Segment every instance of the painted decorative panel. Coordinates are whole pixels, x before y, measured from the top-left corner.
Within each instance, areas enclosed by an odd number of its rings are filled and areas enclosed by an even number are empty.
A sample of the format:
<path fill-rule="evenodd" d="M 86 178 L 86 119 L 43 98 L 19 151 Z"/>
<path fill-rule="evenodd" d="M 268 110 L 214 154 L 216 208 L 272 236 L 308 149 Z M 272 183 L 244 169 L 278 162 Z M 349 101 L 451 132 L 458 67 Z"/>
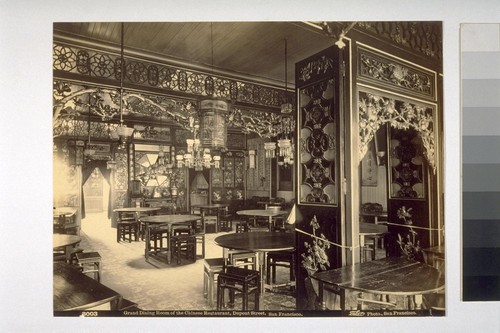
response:
<path fill-rule="evenodd" d="M 309 203 L 331 205 L 336 205 L 336 195 L 337 189 L 335 169 L 336 144 L 335 140 L 336 134 L 336 125 L 334 105 L 335 83 L 334 79 L 328 79 L 299 90 L 300 110 L 299 116 L 300 136 L 300 167 L 299 171 L 300 187 L 299 197 L 300 203 Z"/>
<path fill-rule="evenodd" d="M 236 199 L 243 199 L 244 195 L 244 181 L 245 159 L 244 151 L 229 151 L 222 155 L 222 169 L 212 169 L 211 175 L 212 187 L 212 200 L 219 201 L 230 201 Z"/>

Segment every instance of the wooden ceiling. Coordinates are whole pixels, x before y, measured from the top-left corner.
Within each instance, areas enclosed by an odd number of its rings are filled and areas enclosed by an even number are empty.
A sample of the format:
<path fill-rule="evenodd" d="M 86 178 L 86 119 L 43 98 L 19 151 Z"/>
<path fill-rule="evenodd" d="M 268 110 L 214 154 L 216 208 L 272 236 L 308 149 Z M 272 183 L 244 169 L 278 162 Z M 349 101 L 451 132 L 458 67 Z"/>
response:
<path fill-rule="evenodd" d="M 220 69 L 236 76 L 246 76 L 276 84 L 284 84 L 285 74 L 285 39 L 287 39 L 287 58 L 289 87 L 293 86 L 295 71 L 295 63 L 332 45 L 334 41 L 317 29 L 301 22 L 125 22 L 124 27 L 124 45 L 125 53 L 130 49 L 190 63 L 216 71 Z M 121 22 L 73 22 L 71 23 L 54 23 L 54 34 L 58 36 L 68 36 L 93 41 L 100 41 L 120 47 Z"/>

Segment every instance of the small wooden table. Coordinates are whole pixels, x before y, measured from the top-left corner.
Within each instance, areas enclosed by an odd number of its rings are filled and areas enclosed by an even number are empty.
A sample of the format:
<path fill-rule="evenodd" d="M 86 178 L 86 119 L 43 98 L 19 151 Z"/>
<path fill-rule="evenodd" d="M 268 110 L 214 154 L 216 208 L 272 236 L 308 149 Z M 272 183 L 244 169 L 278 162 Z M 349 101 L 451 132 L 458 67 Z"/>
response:
<path fill-rule="evenodd" d="M 388 216 L 387 211 L 383 211 L 379 212 L 361 212 L 359 215 L 362 217 L 366 217 L 372 219 L 373 219 L 374 223 L 377 224 L 381 223 L 380 219 L 382 219 L 382 221 L 387 221 Z"/>
<path fill-rule="evenodd" d="M 437 260 L 441 259 L 442 260 L 444 259 L 445 249 L 445 247 L 441 245 L 442 246 L 436 246 L 429 248 L 424 249 L 422 250 L 424 254 L 425 260 L 428 264 L 434 266 L 432 267 L 438 268 L 438 265 Z"/>
<path fill-rule="evenodd" d="M 311 276 L 311 277 L 319 282 L 319 300 L 322 309 L 325 309 L 324 295 L 325 285 L 329 285 L 329 289 L 340 296 L 341 309 L 346 311 L 346 301 L 345 294 L 346 290 L 352 290 L 374 294 L 387 295 L 412 296 L 415 310 L 421 308 L 423 294 L 434 293 L 444 289 L 445 283 L 445 275 L 433 267 L 419 262 L 400 257 L 388 257 L 383 259 L 365 262 L 326 271 L 318 272 Z M 408 302 L 407 307 L 411 309 L 411 302 Z"/>
<path fill-rule="evenodd" d="M 76 217 L 77 209 L 72 207 L 60 207 L 53 210 L 53 218 L 54 232 L 68 232 L 68 230 L 71 230 L 77 234 L 78 234 L 78 226 L 76 222 Z"/>
<path fill-rule="evenodd" d="M 360 257 L 360 261 L 364 261 L 364 250 L 366 242 L 366 237 L 372 237 L 379 238 L 389 233 L 387 225 L 370 223 L 360 222 L 359 227 L 359 235 Z M 374 255 L 376 249 L 374 247 L 373 251 Z M 375 247 L 377 245 L 375 241 Z M 375 259 L 373 254 L 373 259 Z"/>
<path fill-rule="evenodd" d="M 66 257 L 66 261 L 69 262 L 71 254 L 71 248 L 74 248 L 81 240 L 80 236 L 64 234 L 53 234 L 53 248 L 54 250 L 60 248 L 64 249 L 64 254 Z"/>
<path fill-rule="evenodd" d="M 264 292 L 265 288 L 265 265 L 267 252 L 285 250 L 291 250 L 295 248 L 295 233 L 286 233 L 278 232 L 274 233 L 266 232 L 247 232 L 243 233 L 232 233 L 215 237 L 215 243 L 223 248 L 224 257 L 227 261 L 228 255 L 228 250 L 232 249 L 252 251 L 257 253 L 257 264 L 259 268 L 261 283 L 261 296 Z"/>
<path fill-rule="evenodd" d="M 250 216 L 268 217 L 269 221 L 269 230 L 272 231 L 273 229 L 273 217 L 285 215 L 289 213 L 288 211 L 271 209 L 252 209 L 250 210 L 245 210 L 237 211 L 238 216 L 239 215 Z"/>
<path fill-rule="evenodd" d="M 157 227 L 167 227 L 167 239 L 168 247 L 166 251 L 167 259 L 167 263 L 171 263 L 171 238 L 173 230 L 173 226 L 176 225 L 183 224 L 187 225 L 191 224 L 195 228 L 196 221 L 200 220 L 201 217 L 197 215 L 157 215 L 153 216 L 149 216 L 140 218 L 140 221 L 145 224 L 145 258 L 147 262 L 151 253 L 150 240 L 151 239 L 150 234 L 152 226 Z"/>
<path fill-rule="evenodd" d="M 66 263 L 62 263 L 58 262 L 53 265 L 53 311 L 83 310 L 100 306 L 104 306 L 109 303 L 109 310 L 117 310 L 121 298 L 120 294 L 95 280 L 84 274 L 76 267 Z"/>
<path fill-rule="evenodd" d="M 216 212 L 217 220 L 215 226 L 215 230 L 216 234 L 218 232 L 218 228 L 220 215 L 220 211 L 227 208 L 230 205 L 226 204 L 201 204 L 197 205 L 192 205 L 191 208 L 199 208 L 200 210 L 200 214 L 204 220 L 206 212 L 207 211 L 215 210 Z"/>

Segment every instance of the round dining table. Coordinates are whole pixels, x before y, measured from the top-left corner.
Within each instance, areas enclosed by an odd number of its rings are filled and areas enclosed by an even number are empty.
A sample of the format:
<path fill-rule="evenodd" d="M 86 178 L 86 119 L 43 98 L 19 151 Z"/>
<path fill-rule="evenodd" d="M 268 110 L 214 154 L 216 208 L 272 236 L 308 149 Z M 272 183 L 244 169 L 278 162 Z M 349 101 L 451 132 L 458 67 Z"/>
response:
<path fill-rule="evenodd" d="M 268 252 L 286 250 L 291 250 L 295 248 L 295 233 L 289 232 L 245 232 L 243 233 L 232 233 L 219 236 L 214 239 L 215 243 L 223 248 L 223 254 L 226 261 L 228 257 L 228 251 L 231 249 L 251 251 L 257 253 L 256 259 L 260 274 L 261 284 L 261 294 L 263 294 L 265 290 L 265 270 L 266 256 Z"/>
<path fill-rule="evenodd" d="M 248 210 L 242 210 L 235 212 L 239 215 L 257 217 L 267 217 L 269 220 L 269 230 L 272 231 L 273 229 L 273 217 L 285 215 L 289 213 L 289 212 L 284 210 L 270 209 L 252 209 Z"/>
<path fill-rule="evenodd" d="M 169 214 L 171 215 L 158 215 L 142 217 L 140 218 L 140 222 L 145 224 L 145 258 L 148 263 L 151 252 L 151 247 L 150 242 L 151 236 L 151 228 L 159 227 L 163 227 L 167 229 L 167 242 L 168 246 L 166 250 L 166 260 L 168 264 L 171 262 L 171 249 L 170 247 L 172 234 L 174 225 L 191 225 L 196 228 L 196 222 L 202 218 L 198 215 L 175 215 Z"/>
<path fill-rule="evenodd" d="M 81 237 L 76 235 L 66 234 L 59 234 L 55 233 L 57 234 L 53 234 L 53 248 L 54 250 L 59 249 L 63 249 L 67 261 L 69 261 L 71 253 L 71 249 L 81 242 Z"/>

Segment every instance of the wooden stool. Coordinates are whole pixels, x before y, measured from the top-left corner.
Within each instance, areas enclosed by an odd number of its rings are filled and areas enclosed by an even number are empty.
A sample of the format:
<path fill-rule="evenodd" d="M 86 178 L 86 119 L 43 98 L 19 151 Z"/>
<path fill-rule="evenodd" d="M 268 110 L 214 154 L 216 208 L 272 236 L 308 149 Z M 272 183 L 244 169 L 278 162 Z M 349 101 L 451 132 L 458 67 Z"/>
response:
<path fill-rule="evenodd" d="M 232 217 L 227 210 L 225 210 L 219 215 L 218 224 L 218 230 L 221 231 L 232 231 Z"/>
<path fill-rule="evenodd" d="M 133 221 L 118 221 L 117 224 L 117 242 L 119 242 L 122 240 L 126 242 L 127 238 L 130 243 L 132 240 L 132 235 L 134 235 L 134 239 L 137 240 L 137 230 L 138 232 L 137 222 Z"/>
<path fill-rule="evenodd" d="M 171 237 L 172 247 L 171 252 L 172 250 L 172 256 L 177 258 L 177 264 L 181 264 L 181 256 L 184 251 L 187 259 L 191 258 L 194 263 L 196 260 L 196 236 L 193 234 L 181 234 L 179 235 L 175 235 Z"/>
<path fill-rule="evenodd" d="M 249 295 L 254 294 L 254 309 L 259 310 L 260 286 L 260 274 L 258 271 L 229 266 L 226 270 L 219 273 L 217 287 L 217 310 L 221 309 L 224 303 L 225 290 L 228 289 L 229 291 L 230 300 L 229 305 L 234 306 L 235 293 L 237 292 L 242 295 L 242 310 L 244 311 L 248 309 L 248 301 Z"/>
<path fill-rule="evenodd" d="M 83 268 L 82 272 L 86 274 L 87 273 L 94 273 L 94 279 L 100 282 L 101 270 L 101 257 L 98 252 L 92 252 L 84 253 L 86 252 L 76 253 L 76 258 L 79 266 Z"/>
<path fill-rule="evenodd" d="M 246 221 L 239 221 L 236 225 L 236 233 L 240 233 L 247 232 L 248 230 L 248 222 Z"/>
<path fill-rule="evenodd" d="M 223 270 L 224 264 L 224 258 L 210 258 L 204 260 L 204 297 L 207 298 L 209 306 L 213 306 L 214 301 L 215 297 L 216 283 L 216 276 Z"/>
<path fill-rule="evenodd" d="M 168 248 L 169 244 L 166 244 L 165 248 L 162 240 L 168 241 L 168 230 L 164 228 L 160 227 L 155 227 L 157 228 L 151 228 L 149 232 L 150 234 L 150 242 L 153 242 L 153 246 L 151 247 L 153 250 L 155 254 L 156 254 Z"/>
<path fill-rule="evenodd" d="M 225 266 L 241 267 L 245 267 L 243 268 L 257 270 L 257 257 L 256 253 L 251 251 L 241 250 L 229 249 L 227 253 L 228 253 L 228 261 Z"/>

